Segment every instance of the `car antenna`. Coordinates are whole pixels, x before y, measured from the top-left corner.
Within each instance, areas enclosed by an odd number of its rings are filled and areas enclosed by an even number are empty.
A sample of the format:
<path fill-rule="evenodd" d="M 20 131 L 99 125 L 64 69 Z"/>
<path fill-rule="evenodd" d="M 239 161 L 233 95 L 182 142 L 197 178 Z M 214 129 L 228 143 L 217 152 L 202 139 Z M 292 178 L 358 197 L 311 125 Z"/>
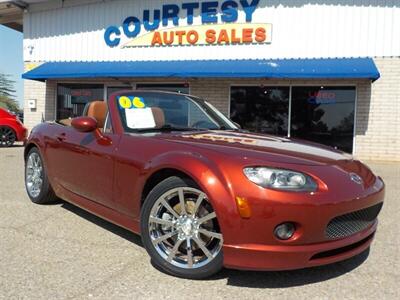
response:
<path fill-rule="evenodd" d="M 43 112 L 42 111 L 41 118 L 41 123 L 44 123 L 45 121 Z"/>

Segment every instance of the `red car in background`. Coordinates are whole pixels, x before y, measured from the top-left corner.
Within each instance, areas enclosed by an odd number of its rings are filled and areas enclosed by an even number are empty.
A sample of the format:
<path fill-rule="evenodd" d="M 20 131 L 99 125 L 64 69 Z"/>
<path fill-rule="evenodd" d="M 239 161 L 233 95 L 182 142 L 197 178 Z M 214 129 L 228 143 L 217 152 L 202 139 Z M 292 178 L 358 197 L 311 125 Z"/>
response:
<path fill-rule="evenodd" d="M 27 130 L 19 119 L 16 115 L 1 108 L 0 109 L 0 147 L 8 147 L 13 145 L 17 141 L 25 141 L 27 134 Z"/>
<path fill-rule="evenodd" d="M 107 102 L 95 101 L 90 103 L 82 117 L 40 124 L 32 130 L 25 147 L 25 182 L 27 193 L 32 201 L 39 204 L 54 201 L 58 197 L 141 235 L 143 243 L 155 265 L 172 275 L 195 279 L 207 277 L 219 271 L 223 266 L 236 269 L 275 270 L 295 269 L 327 264 L 349 258 L 365 250 L 370 246 L 377 228 L 377 217 L 383 204 L 384 182 L 367 167 L 350 155 L 329 147 L 282 137 L 252 133 L 242 130 L 207 101 L 190 95 L 140 90 L 113 94 Z"/>

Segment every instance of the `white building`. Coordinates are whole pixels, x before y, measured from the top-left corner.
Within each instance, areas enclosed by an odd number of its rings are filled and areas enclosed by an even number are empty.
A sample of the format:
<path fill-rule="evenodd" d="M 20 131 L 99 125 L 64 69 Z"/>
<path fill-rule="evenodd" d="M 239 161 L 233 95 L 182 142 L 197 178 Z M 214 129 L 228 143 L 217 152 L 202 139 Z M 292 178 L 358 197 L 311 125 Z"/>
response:
<path fill-rule="evenodd" d="M 24 31 L 25 91 L 25 118 L 27 126 L 31 128 L 43 118 L 47 120 L 78 116 L 88 101 L 100 99 L 106 100 L 111 93 L 119 89 L 136 88 L 166 89 L 187 92 L 206 98 L 223 112 L 249 130 L 301 138 L 337 147 L 364 159 L 400 160 L 400 1 L 344 0 L 338 1 L 316 0 L 177 0 L 163 1 L 157 0 L 107 1 L 89 0 L 37 1 L 0 1 L 0 23 Z"/>

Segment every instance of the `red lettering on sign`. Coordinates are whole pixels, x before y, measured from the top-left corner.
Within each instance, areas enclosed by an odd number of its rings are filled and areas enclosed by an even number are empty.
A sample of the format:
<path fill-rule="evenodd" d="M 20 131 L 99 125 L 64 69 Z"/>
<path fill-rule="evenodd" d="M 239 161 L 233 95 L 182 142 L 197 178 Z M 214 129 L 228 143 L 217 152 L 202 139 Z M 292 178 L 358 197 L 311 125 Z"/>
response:
<path fill-rule="evenodd" d="M 212 29 L 206 31 L 206 42 L 210 44 L 214 44 L 216 41 L 216 31 Z"/>
<path fill-rule="evenodd" d="M 229 37 L 227 31 L 224 29 L 222 29 L 219 34 L 218 39 L 218 44 L 224 43 L 229 44 Z"/>
<path fill-rule="evenodd" d="M 187 35 L 186 34 L 186 32 L 184 31 L 176 31 L 176 35 L 178 36 L 178 41 L 179 45 L 182 45 L 183 43 L 183 36 Z"/>
<path fill-rule="evenodd" d="M 251 28 L 244 28 L 242 31 L 242 39 L 243 43 L 252 43 L 253 41 L 252 35 L 253 33 L 253 29 Z"/>
<path fill-rule="evenodd" d="M 196 44 L 199 38 L 198 32 L 193 30 L 192 30 L 187 33 L 187 39 L 188 43 L 192 44 L 192 45 Z"/>
<path fill-rule="evenodd" d="M 163 43 L 169 45 L 173 44 L 174 40 L 174 33 L 173 31 L 169 31 L 171 32 L 163 32 Z M 168 34 L 169 33 L 169 40 L 168 38 Z"/>
<path fill-rule="evenodd" d="M 153 38 L 151 44 L 153 46 L 157 45 L 162 46 L 163 43 L 162 40 L 160 32 L 155 32 L 153 36 Z"/>
<path fill-rule="evenodd" d="M 266 39 L 266 32 L 264 28 L 260 27 L 255 30 L 255 40 L 260 43 L 265 41 Z"/>
<path fill-rule="evenodd" d="M 232 29 L 231 32 L 231 43 L 240 43 L 241 41 L 241 39 L 240 38 L 236 36 L 236 29 Z"/>

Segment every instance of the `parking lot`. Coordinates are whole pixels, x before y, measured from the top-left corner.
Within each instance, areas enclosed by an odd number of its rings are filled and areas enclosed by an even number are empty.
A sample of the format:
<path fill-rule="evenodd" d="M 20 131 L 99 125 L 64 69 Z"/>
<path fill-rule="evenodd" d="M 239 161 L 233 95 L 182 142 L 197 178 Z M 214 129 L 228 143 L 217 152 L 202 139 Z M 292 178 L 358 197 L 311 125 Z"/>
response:
<path fill-rule="evenodd" d="M 400 245 L 398 237 L 400 214 L 400 200 L 398 196 L 400 189 L 400 163 L 369 163 L 375 172 L 383 177 L 387 185 L 386 200 L 380 219 L 380 226 L 371 250 L 349 260 L 328 266 L 294 271 L 276 272 L 256 272 L 225 270 L 210 280 L 194 281 L 175 278 L 161 273 L 152 266 L 138 236 L 98 218 L 72 205 L 65 203 L 42 206 L 35 205 L 30 202 L 25 192 L 23 180 L 23 147 L 0 148 L 0 299 L 137 299 L 142 298 L 171 299 L 268 299 L 275 298 L 301 299 L 400 299 L 400 278 L 399 263 Z"/>

